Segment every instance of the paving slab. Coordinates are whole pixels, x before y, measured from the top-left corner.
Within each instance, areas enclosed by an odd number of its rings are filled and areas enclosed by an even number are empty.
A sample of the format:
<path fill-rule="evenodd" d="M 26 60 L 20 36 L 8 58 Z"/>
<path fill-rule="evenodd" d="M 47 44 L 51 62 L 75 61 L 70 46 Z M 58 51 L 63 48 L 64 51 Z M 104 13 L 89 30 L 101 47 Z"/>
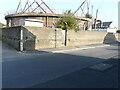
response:
<path fill-rule="evenodd" d="M 112 64 L 100 63 L 99 64 L 91 66 L 90 68 L 96 70 L 100 71 L 104 71 L 114 66 Z"/>

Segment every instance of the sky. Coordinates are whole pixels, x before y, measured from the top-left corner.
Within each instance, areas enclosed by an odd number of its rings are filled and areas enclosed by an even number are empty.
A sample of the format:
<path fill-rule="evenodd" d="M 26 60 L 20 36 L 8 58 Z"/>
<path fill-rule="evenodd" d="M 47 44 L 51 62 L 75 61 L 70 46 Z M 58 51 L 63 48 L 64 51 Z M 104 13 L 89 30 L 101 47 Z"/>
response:
<path fill-rule="evenodd" d="M 103 21 L 113 21 L 113 22 L 117 28 L 118 26 L 118 3 L 120 0 L 89 0 L 90 3 L 89 7 L 90 5 L 90 12 L 89 10 L 90 14 L 92 12 L 91 7 L 93 4 L 93 17 L 97 16 L 96 15 L 96 11 L 98 8 L 98 19 L 102 20 Z M 55 10 L 59 11 L 63 12 L 61 11 L 72 10 L 74 12 L 81 4 L 84 0 L 42 0 L 52 9 L 57 9 Z M 20 0 L 0 0 L 0 22 L 1 22 L 5 24 L 6 24 L 6 22 L 4 18 L 7 12 L 14 12 L 17 8 L 19 1 Z M 28 1 L 26 0 L 21 0 L 21 1 L 23 4 L 24 6 L 24 2 Z M 80 9 L 77 13 L 77 15 L 79 15 L 78 13 L 81 13 L 81 11 Z M 40 0 L 35 0 L 38 1 L 40 3 L 41 3 Z M 34 0 L 30 0 L 31 2 Z"/>

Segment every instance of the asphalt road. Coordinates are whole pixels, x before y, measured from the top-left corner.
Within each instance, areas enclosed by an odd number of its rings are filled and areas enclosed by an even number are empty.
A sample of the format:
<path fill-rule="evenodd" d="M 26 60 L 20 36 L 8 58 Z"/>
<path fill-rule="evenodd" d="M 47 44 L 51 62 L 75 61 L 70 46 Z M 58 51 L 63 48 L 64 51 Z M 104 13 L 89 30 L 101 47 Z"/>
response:
<path fill-rule="evenodd" d="M 96 64 L 107 61 L 110 58 L 118 55 L 118 45 L 116 44 L 111 45 L 106 47 L 102 47 L 90 48 L 82 50 L 75 50 L 59 53 L 54 53 L 44 52 L 44 54 L 43 55 L 41 51 L 41 54 L 27 54 L 18 52 L 13 49 L 5 44 L 3 44 L 2 51 L 2 62 L 1 61 L 0 63 L 2 63 L 2 83 L 3 88 L 17 88 L 40 87 L 48 87 L 46 86 L 54 88 L 55 86 L 58 87 L 75 87 L 79 88 L 83 86 L 84 88 L 86 83 L 87 84 L 85 81 L 87 78 L 87 76 L 85 80 L 82 80 L 82 77 L 74 79 L 72 79 L 72 81 L 77 83 L 80 80 L 84 83 L 83 84 L 85 85 L 79 86 L 79 84 L 75 86 L 75 84 L 72 86 L 66 82 L 63 85 L 62 83 L 67 80 L 64 79 L 66 75 L 73 74 L 74 71 L 75 73 L 71 76 L 76 77 L 80 75 L 81 75 L 85 76 L 86 74 L 95 75 L 99 75 L 99 73 L 90 73 L 89 67 Z M 117 69 L 115 69 L 115 71 L 114 75 L 112 74 L 113 79 L 110 79 L 115 82 L 114 84 L 109 87 L 117 87 Z M 58 78 L 62 78 L 58 85 L 53 85 L 54 84 L 54 81 L 50 82 L 53 83 L 52 85 L 49 85 L 48 84 L 50 80 L 55 80 L 59 81 L 60 79 Z M 110 73 L 114 72 L 114 67 L 112 72 L 111 70 L 108 74 L 107 72 L 106 78 Z M 70 76 L 66 79 L 69 81 L 70 80 Z M 101 84 L 97 86 L 102 88 Z M 95 79 L 100 77 L 95 76 L 97 77 L 92 79 Z M 85 68 L 89 68 L 87 70 L 87 72 Z M 89 80 L 89 84 L 90 82 L 92 80 Z M 108 86 L 108 82 L 107 84 L 106 88 Z M 83 73 L 81 71 L 82 69 Z M 90 85 L 91 87 L 93 86 L 91 85 Z M 107 78 L 108 79 L 111 77 Z"/>
<path fill-rule="evenodd" d="M 118 86 L 118 81 L 119 79 L 120 80 L 119 78 L 118 80 L 118 62 L 116 59 L 110 59 L 104 62 L 106 64 L 111 64 L 114 66 L 110 68 L 103 71 L 100 71 L 92 69 L 89 67 L 76 71 L 60 77 L 56 78 L 57 79 L 50 80 L 44 83 L 37 84 L 31 87 L 32 88 L 118 88 L 119 84 Z"/>

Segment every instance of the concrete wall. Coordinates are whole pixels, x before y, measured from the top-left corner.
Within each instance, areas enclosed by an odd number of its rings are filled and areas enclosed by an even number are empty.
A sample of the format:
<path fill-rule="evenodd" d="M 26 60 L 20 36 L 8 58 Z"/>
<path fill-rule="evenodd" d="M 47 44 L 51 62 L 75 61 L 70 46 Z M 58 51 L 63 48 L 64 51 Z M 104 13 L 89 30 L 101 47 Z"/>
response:
<path fill-rule="evenodd" d="M 114 34 L 105 32 L 91 31 L 80 31 L 76 32 L 73 30 L 69 31 L 68 30 L 68 34 L 67 37 L 68 35 L 67 40 L 67 46 L 72 46 L 83 45 L 92 44 L 103 43 L 107 43 L 116 42 L 116 38 Z"/>
<path fill-rule="evenodd" d="M 115 36 L 117 41 L 120 42 L 120 33 L 116 33 Z"/>
<path fill-rule="evenodd" d="M 8 44 L 18 50 L 19 50 L 20 37 L 20 33 L 21 27 L 12 27 L 8 28 L 2 28 L 0 32 L 0 34 L 2 37 L 0 39 L 2 39 L 2 41 Z"/>
<path fill-rule="evenodd" d="M 22 49 L 27 50 L 35 49 L 48 48 L 52 48 L 64 46 L 62 34 L 62 30 L 60 30 L 54 31 L 56 30 L 52 28 L 48 28 L 32 27 L 25 26 L 23 27 L 20 26 L 16 27 L 4 28 L 0 31 L 2 31 L 0 34 L 3 37 L 1 38 L 0 39 L 1 39 L 5 42 L 9 44 L 11 46 L 18 50 L 20 50 L 20 42 L 22 42 L 23 42 L 24 48 Z M 20 31 L 23 30 L 23 40 L 21 41 L 20 38 L 20 34 L 21 36 Z"/>
<path fill-rule="evenodd" d="M 20 50 L 20 42 L 24 42 L 23 43 L 24 47 L 24 50 L 38 49 L 47 48 L 51 48 L 60 47 L 64 46 L 64 35 L 63 30 L 57 30 L 56 32 L 54 28 L 43 28 L 37 27 L 19 26 L 20 27 L 16 27 L 4 28 L 2 30 L 2 40 L 18 50 Z M 73 30 L 68 30 L 67 35 L 67 46 L 76 46 L 92 44 L 107 43 L 116 42 L 117 40 L 120 41 L 119 35 L 118 33 L 116 34 L 109 33 L 105 32 L 91 31 L 80 31 L 76 32 Z M 20 38 L 20 34 L 21 36 L 20 31 L 23 30 L 23 40 L 21 41 Z M 0 34 L 1 36 L 1 32 Z"/>
<path fill-rule="evenodd" d="M 29 47 L 29 45 L 32 41 L 32 44 L 35 43 L 35 45 L 33 45 L 35 49 L 48 48 L 52 48 L 64 46 L 64 43 L 62 41 L 62 30 L 57 30 L 56 32 L 54 28 L 47 28 L 33 27 L 24 26 L 23 28 L 24 32 L 24 38 L 25 42 L 24 45 L 24 49 L 29 49 L 32 47 Z M 31 35 L 32 34 L 34 35 Z"/>

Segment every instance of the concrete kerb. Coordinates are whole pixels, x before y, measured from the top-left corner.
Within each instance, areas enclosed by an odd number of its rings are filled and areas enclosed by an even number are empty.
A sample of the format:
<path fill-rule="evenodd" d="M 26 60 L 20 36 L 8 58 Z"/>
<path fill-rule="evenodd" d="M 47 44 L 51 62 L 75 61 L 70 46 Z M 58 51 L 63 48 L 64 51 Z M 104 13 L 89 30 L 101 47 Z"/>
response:
<path fill-rule="evenodd" d="M 95 48 L 100 47 L 106 47 L 111 45 L 103 45 L 101 46 L 93 46 L 87 47 L 77 48 L 65 50 L 56 51 L 52 51 L 52 53 L 60 53 L 72 51 L 79 50 L 83 50 Z"/>
<path fill-rule="evenodd" d="M 19 52 L 19 53 L 27 55 L 41 55 L 53 53 L 63 53 L 72 51 L 81 50 L 85 50 L 94 48 L 103 47 L 107 47 L 112 45 L 106 44 L 101 44 L 99 45 L 95 44 L 97 45 L 86 46 L 82 46 L 78 47 L 74 46 L 70 47 L 66 47 L 54 48 L 45 49 L 37 50 L 33 50 L 29 51 Z"/>

